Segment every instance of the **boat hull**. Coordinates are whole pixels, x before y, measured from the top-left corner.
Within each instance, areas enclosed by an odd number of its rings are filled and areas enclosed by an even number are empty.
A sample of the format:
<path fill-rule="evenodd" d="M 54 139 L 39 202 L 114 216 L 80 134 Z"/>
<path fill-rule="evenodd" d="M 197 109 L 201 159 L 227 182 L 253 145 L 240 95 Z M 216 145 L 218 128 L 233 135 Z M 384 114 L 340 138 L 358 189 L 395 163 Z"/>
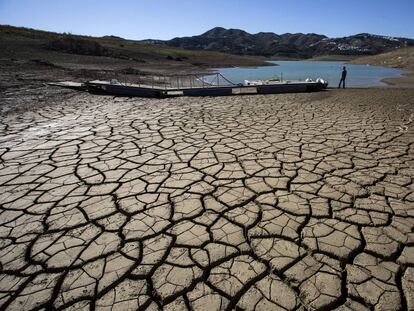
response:
<path fill-rule="evenodd" d="M 207 88 L 195 88 L 183 89 L 182 92 L 183 92 L 183 96 L 227 96 L 232 95 L 232 87 L 209 87 Z"/>
<path fill-rule="evenodd" d="M 311 92 L 315 91 L 319 91 L 323 90 L 327 88 L 327 84 L 317 83 L 286 83 L 284 84 L 276 84 L 260 85 L 256 86 L 258 94 L 269 94 L 290 93 Z"/>
<path fill-rule="evenodd" d="M 218 96 L 266 94 L 294 93 L 320 91 L 327 88 L 327 83 L 311 82 L 291 82 L 268 84 L 248 85 L 250 86 L 238 85 L 216 86 L 211 86 L 203 88 L 168 88 L 153 87 L 142 85 L 131 85 L 113 84 L 103 81 L 92 81 L 84 83 L 84 86 L 91 92 L 96 92 L 118 96 L 138 97 L 157 98 L 184 96 Z"/>
<path fill-rule="evenodd" d="M 93 91 L 98 91 L 106 93 L 113 95 L 121 96 L 136 97 L 159 98 L 165 97 L 163 90 L 144 87 L 128 86 L 124 85 L 112 84 L 87 83 L 88 88 Z"/>

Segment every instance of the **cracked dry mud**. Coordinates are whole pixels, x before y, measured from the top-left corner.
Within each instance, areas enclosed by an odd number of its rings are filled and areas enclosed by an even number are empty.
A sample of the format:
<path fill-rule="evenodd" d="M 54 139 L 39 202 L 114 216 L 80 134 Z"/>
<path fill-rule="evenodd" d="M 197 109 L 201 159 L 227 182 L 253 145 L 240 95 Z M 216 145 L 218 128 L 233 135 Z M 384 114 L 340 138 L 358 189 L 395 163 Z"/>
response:
<path fill-rule="evenodd" d="M 0 306 L 10 310 L 53 309 L 86 310 L 187 310 L 313 310 L 317 309 L 356 310 L 414 310 L 414 132 L 410 119 L 414 111 L 414 91 L 381 89 L 308 94 L 233 97 L 221 98 L 133 99 L 75 94 L 30 112 L 4 115 L 0 124 Z"/>

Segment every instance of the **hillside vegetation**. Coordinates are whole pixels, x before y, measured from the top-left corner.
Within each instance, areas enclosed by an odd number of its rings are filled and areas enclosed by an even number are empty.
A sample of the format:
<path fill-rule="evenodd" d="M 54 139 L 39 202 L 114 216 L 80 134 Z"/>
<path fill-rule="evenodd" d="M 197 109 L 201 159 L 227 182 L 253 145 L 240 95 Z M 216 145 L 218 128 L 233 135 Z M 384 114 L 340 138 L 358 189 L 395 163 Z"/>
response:
<path fill-rule="evenodd" d="M 364 57 L 359 58 L 352 61 L 351 63 L 358 64 L 365 64 L 382 66 L 405 69 L 414 70 L 414 47 L 410 47 L 408 48 L 404 48 L 381 54 L 372 56 Z"/>
<path fill-rule="evenodd" d="M 133 40 L 128 40 L 114 36 L 96 37 L 82 36 L 70 34 L 62 34 L 19 27 L 0 25 L 0 58 L 23 60 L 39 59 L 67 69 L 95 69 L 102 68 L 114 70 L 130 67 L 138 67 L 142 70 L 156 71 L 161 69 L 174 71 L 178 70 L 191 71 L 200 71 L 200 67 L 239 66 L 237 65 L 251 66 L 264 65 L 264 61 L 258 58 L 233 55 L 212 51 L 192 51 L 163 45 L 149 44 Z"/>

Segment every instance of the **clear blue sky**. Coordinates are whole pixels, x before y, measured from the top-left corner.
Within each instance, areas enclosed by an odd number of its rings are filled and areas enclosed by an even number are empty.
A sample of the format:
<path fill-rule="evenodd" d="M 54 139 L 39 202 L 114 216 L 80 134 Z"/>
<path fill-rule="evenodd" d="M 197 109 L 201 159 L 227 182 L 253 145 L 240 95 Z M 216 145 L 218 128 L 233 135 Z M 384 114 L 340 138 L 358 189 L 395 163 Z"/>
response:
<path fill-rule="evenodd" d="M 107 0 L 0 0 L 0 24 L 6 24 L 59 32 L 100 36 L 105 35 L 115 35 L 131 39 L 170 39 L 177 36 L 188 36 L 200 34 L 216 26 L 228 28 L 240 28 L 252 33 L 263 31 L 279 33 L 292 32 L 311 32 L 323 34 L 333 37 L 344 36 L 364 32 L 379 34 L 414 38 L 414 0 L 259 0 Z"/>

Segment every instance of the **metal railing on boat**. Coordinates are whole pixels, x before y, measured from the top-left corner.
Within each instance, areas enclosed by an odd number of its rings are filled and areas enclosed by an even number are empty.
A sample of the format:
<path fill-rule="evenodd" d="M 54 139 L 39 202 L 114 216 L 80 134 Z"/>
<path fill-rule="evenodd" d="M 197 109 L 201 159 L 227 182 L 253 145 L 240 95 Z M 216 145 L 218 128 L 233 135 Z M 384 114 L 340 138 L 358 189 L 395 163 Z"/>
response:
<path fill-rule="evenodd" d="M 111 79 L 111 83 L 127 86 L 132 86 L 155 89 L 172 90 L 178 90 L 198 88 L 202 88 L 239 86 L 239 84 L 234 83 L 220 73 L 213 73 L 204 75 L 194 74 L 168 75 L 137 75 L 133 78 L 128 78 L 115 76 L 115 79 Z"/>

